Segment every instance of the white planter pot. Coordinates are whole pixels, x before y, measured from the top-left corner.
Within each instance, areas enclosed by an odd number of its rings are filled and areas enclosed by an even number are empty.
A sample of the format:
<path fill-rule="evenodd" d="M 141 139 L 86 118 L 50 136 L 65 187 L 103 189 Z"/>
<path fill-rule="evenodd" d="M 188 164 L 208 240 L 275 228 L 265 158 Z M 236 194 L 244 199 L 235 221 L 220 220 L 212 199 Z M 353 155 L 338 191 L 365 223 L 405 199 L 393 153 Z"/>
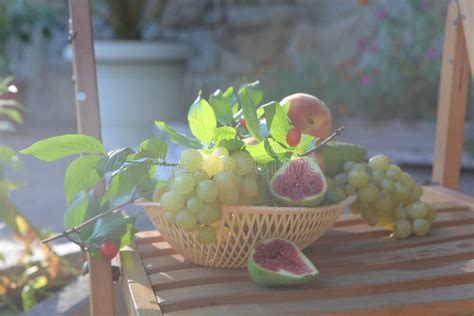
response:
<path fill-rule="evenodd" d="M 156 128 L 154 124 L 154 120 L 172 121 L 182 117 L 185 108 L 181 99 L 183 86 L 185 62 L 190 51 L 188 47 L 178 43 L 127 41 L 96 41 L 94 45 L 96 59 L 103 142 L 107 149 L 128 146 L 137 146 L 140 141 L 152 137 Z"/>

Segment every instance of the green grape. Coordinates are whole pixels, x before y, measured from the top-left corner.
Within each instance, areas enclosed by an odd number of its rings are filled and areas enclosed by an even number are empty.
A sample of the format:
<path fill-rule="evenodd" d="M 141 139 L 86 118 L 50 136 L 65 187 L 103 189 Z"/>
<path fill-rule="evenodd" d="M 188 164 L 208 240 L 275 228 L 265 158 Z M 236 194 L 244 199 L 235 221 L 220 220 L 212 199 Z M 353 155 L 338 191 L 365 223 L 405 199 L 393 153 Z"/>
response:
<path fill-rule="evenodd" d="M 362 203 L 367 204 L 369 204 L 376 200 L 379 193 L 379 192 L 378 188 L 372 183 L 370 183 L 365 186 L 359 189 L 358 190 L 358 197 Z"/>
<path fill-rule="evenodd" d="M 345 185 L 347 182 L 348 177 L 347 174 L 343 173 L 341 173 L 337 175 L 334 178 L 334 179 L 337 183 L 341 185 Z"/>
<path fill-rule="evenodd" d="M 250 179 L 257 180 L 258 177 L 257 168 L 253 168 L 255 169 L 249 169 L 248 172 L 243 175 L 244 178 L 248 178 Z"/>
<path fill-rule="evenodd" d="M 436 213 L 434 209 L 429 205 L 428 206 L 429 210 L 427 215 L 423 218 L 431 225 L 433 223 L 436 217 Z"/>
<path fill-rule="evenodd" d="M 343 164 L 343 168 L 346 173 L 349 173 L 353 168 L 355 164 L 355 162 L 351 161 L 347 161 Z"/>
<path fill-rule="evenodd" d="M 216 203 L 212 203 L 214 204 L 205 204 L 201 211 L 198 212 L 196 216 L 199 223 L 206 225 L 209 225 L 214 223 L 219 220 L 221 215 L 221 211 L 220 206 Z"/>
<path fill-rule="evenodd" d="M 195 186 L 195 184 L 193 176 L 184 174 L 182 175 L 178 175 L 175 179 L 173 186 L 175 190 L 183 195 L 185 195 L 193 191 Z"/>
<path fill-rule="evenodd" d="M 360 170 L 366 172 L 367 172 L 367 164 L 365 163 L 355 163 L 355 164 L 352 169 L 353 170 L 355 169 Z"/>
<path fill-rule="evenodd" d="M 258 204 L 258 202 L 254 202 L 257 198 L 256 196 L 255 199 L 251 197 L 246 196 L 242 194 L 240 194 L 239 206 L 240 205 L 251 205 Z"/>
<path fill-rule="evenodd" d="M 395 191 L 395 185 L 393 181 L 387 178 L 385 180 L 384 178 L 380 184 L 380 188 L 384 191 L 392 195 Z"/>
<path fill-rule="evenodd" d="M 155 202 L 159 202 L 163 194 L 167 192 L 168 191 L 168 187 L 167 185 L 163 185 L 156 189 L 153 195 L 153 201 Z"/>
<path fill-rule="evenodd" d="M 326 198 L 331 202 L 336 203 L 341 201 L 346 197 L 345 193 L 343 189 L 338 187 L 334 187 L 332 188 L 328 188 L 328 189 L 326 193 Z"/>
<path fill-rule="evenodd" d="M 212 202 L 216 200 L 218 196 L 218 188 L 214 181 L 210 180 L 204 180 L 199 183 L 196 189 L 197 194 L 200 199 L 205 202 L 208 203 Z"/>
<path fill-rule="evenodd" d="M 329 188 L 334 188 L 338 186 L 338 184 L 334 179 L 327 177 L 325 177 L 328 187 Z"/>
<path fill-rule="evenodd" d="M 423 190 L 421 186 L 417 185 L 415 185 L 415 186 L 411 191 L 411 201 L 418 201 L 420 199 L 423 194 Z"/>
<path fill-rule="evenodd" d="M 400 182 L 401 182 L 407 186 L 410 189 L 414 188 L 416 185 L 415 181 L 413 179 L 408 173 L 404 172 L 403 171 L 400 175 Z"/>
<path fill-rule="evenodd" d="M 224 205 L 238 205 L 239 203 L 240 196 L 240 192 L 237 190 L 228 190 L 219 195 L 219 201 Z"/>
<path fill-rule="evenodd" d="M 244 178 L 240 187 L 240 190 L 243 196 L 252 197 L 256 196 L 258 192 L 258 186 L 257 182 L 253 179 L 248 178 Z"/>
<path fill-rule="evenodd" d="M 360 214 L 361 212 L 361 207 L 359 203 L 357 202 L 359 201 L 356 201 L 354 202 L 350 205 L 349 205 L 348 209 L 349 207 L 349 212 L 352 214 Z"/>
<path fill-rule="evenodd" d="M 175 224 L 175 216 L 174 214 L 169 212 L 165 212 L 164 215 L 166 221 L 170 224 Z"/>
<path fill-rule="evenodd" d="M 346 184 L 344 187 L 344 190 L 347 195 L 351 195 L 355 193 L 356 193 L 356 189 L 350 184 Z"/>
<path fill-rule="evenodd" d="M 189 148 L 182 151 L 179 163 L 180 168 L 183 170 L 193 172 L 199 169 L 200 168 L 203 161 L 203 158 L 200 152 L 195 149 Z"/>
<path fill-rule="evenodd" d="M 409 189 L 403 184 L 399 182 L 396 182 L 395 185 L 395 190 L 394 194 L 397 199 L 405 205 L 409 203 L 411 199 L 411 193 Z"/>
<path fill-rule="evenodd" d="M 388 169 L 390 169 L 395 170 L 401 173 L 402 172 L 401 168 L 397 165 L 394 164 L 390 164 Z"/>
<path fill-rule="evenodd" d="M 216 243 L 217 241 L 217 233 L 216 228 L 215 228 L 211 226 L 204 226 L 199 229 L 199 230 L 196 237 L 199 242 L 203 244 L 209 244 Z"/>
<path fill-rule="evenodd" d="M 168 191 L 161 196 L 160 203 L 161 207 L 166 211 L 174 214 L 175 213 L 183 209 L 185 204 L 185 201 L 183 195 L 175 191 Z"/>
<path fill-rule="evenodd" d="M 407 220 L 408 220 L 408 216 L 406 208 L 402 205 L 399 205 L 395 210 L 395 217 L 398 221 L 400 219 Z"/>
<path fill-rule="evenodd" d="M 377 170 L 374 171 L 373 170 L 370 177 L 371 181 L 372 181 L 377 184 L 381 183 L 384 179 L 384 172 Z"/>
<path fill-rule="evenodd" d="M 427 215 L 429 211 L 429 207 L 426 203 L 419 201 L 415 202 L 411 202 L 407 207 L 407 212 L 408 216 L 411 220 L 422 219 Z"/>
<path fill-rule="evenodd" d="M 379 225 L 389 230 L 393 230 L 394 223 L 396 219 L 394 214 L 391 209 L 388 211 L 381 211 L 380 214 L 378 224 Z"/>
<path fill-rule="evenodd" d="M 367 185 L 369 177 L 368 176 L 365 170 L 361 170 L 355 168 L 349 172 L 348 175 L 348 183 L 355 187 L 356 189 L 361 188 Z"/>
<path fill-rule="evenodd" d="M 214 176 L 220 172 L 222 172 L 224 168 L 224 164 L 222 160 L 218 157 L 214 155 L 210 155 L 206 157 L 205 157 L 203 162 L 202 164 L 202 168 L 206 171 L 209 176 Z"/>
<path fill-rule="evenodd" d="M 368 164 L 374 171 L 379 171 L 383 172 L 387 170 L 389 166 L 389 159 L 384 155 L 379 154 L 370 158 Z"/>
<path fill-rule="evenodd" d="M 217 174 L 215 178 L 215 181 L 218 187 L 221 192 L 229 190 L 236 190 L 237 188 L 237 182 L 236 175 L 230 173 L 224 172 L 220 172 L 222 173 Z"/>
<path fill-rule="evenodd" d="M 393 168 L 390 167 L 394 165 L 390 165 L 389 169 L 385 172 L 385 177 L 389 179 L 394 181 L 398 181 L 400 179 L 401 173 L 401 172 Z"/>
<path fill-rule="evenodd" d="M 395 222 L 393 229 L 393 235 L 398 239 L 405 239 L 407 238 L 411 235 L 412 231 L 412 227 L 411 223 L 407 220 L 401 219 Z"/>
<path fill-rule="evenodd" d="M 227 148 L 223 147 L 217 147 L 212 153 L 212 155 L 214 155 L 218 157 L 224 156 L 227 157 L 229 156 L 229 152 Z"/>
<path fill-rule="evenodd" d="M 195 213 L 198 213 L 203 208 L 204 204 L 201 199 L 196 196 L 191 196 L 191 197 L 187 199 L 186 206 L 189 210 Z"/>
<path fill-rule="evenodd" d="M 361 210 L 361 217 L 366 221 L 369 226 L 374 226 L 378 223 L 379 219 L 379 215 L 376 210 L 371 207 L 363 207 Z"/>
<path fill-rule="evenodd" d="M 231 173 L 235 173 L 236 167 L 235 161 L 231 158 L 227 156 L 222 156 L 219 158 L 223 165 L 222 171 L 225 172 Z"/>
<path fill-rule="evenodd" d="M 198 170 L 194 172 L 193 177 L 195 184 L 197 184 L 202 181 L 204 180 L 208 180 L 210 178 L 204 170 Z"/>
<path fill-rule="evenodd" d="M 423 236 L 427 235 L 430 231 L 430 225 L 428 221 L 424 219 L 415 219 L 412 223 L 412 229 L 415 235 L 418 236 Z"/>
<path fill-rule="evenodd" d="M 374 202 L 374 207 L 378 212 L 383 213 L 393 213 L 392 210 L 392 200 L 389 194 L 383 191 L 378 195 L 378 197 Z"/>
<path fill-rule="evenodd" d="M 251 170 L 255 170 L 256 166 L 255 167 L 255 162 L 248 152 L 239 150 L 231 154 L 231 158 L 235 161 L 236 167 L 236 174 L 241 175 L 243 175 L 247 173 Z"/>
<path fill-rule="evenodd" d="M 193 231 L 197 229 L 198 227 L 197 218 L 195 214 L 191 211 L 187 209 L 183 209 L 175 214 L 175 223 L 181 228 L 186 231 Z"/>

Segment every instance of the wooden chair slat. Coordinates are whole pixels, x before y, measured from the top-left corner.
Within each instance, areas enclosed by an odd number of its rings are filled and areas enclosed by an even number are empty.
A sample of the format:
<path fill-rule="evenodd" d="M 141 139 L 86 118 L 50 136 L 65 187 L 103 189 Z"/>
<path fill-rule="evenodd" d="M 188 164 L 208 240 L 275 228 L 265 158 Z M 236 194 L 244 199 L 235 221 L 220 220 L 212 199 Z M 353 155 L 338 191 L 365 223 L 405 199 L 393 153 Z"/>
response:
<path fill-rule="evenodd" d="M 474 74 L 474 2 L 470 0 L 459 0 L 460 13 L 460 17 L 462 21 L 463 26 L 463 30 L 465 34 L 467 50 L 468 52 L 470 64 L 471 74 Z"/>
<path fill-rule="evenodd" d="M 404 277 L 396 273 L 392 276 L 387 274 L 388 279 L 384 279 L 384 274 L 379 273 L 377 279 L 382 281 L 374 281 L 374 277 L 368 279 L 362 285 L 354 282 L 344 276 L 320 277 L 317 284 L 308 284 L 296 291 L 283 289 L 271 290 L 259 287 L 249 282 L 230 283 L 224 286 L 218 286 L 208 285 L 164 291 L 160 292 L 159 297 L 166 295 L 167 299 L 161 300 L 160 305 L 164 313 L 185 309 L 190 309 L 209 306 L 243 304 L 317 300 L 354 297 L 378 294 L 422 290 L 474 283 L 474 274 L 462 270 L 460 271 L 446 273 L 439 275 L 440 271 L 433 271 L 431 276 L 417 277 L 419 271 L 404 272 Z"/>
<path fill-rule="evenodd" d="M 409 296 L 402 292 L 375 295 L 323 300 L 312 300 L 292 302 L 276 302 L 264 304 L 260 303 L 256 304 L 232 305 L 205 307 L 192 310 L 183 310 L 169 313 L 166 315 L 179 316 L 189 316 L 230 315 L 234 316 L 263 315 L 285 316 L 289 315 L 348 316 L 368 316 L 378 315 L 391 316 L 422 315 L 442 315 L 471 316 L 474 300 L 468 294 L 471 290 L 471 285 L 461 285 L 454 287 L 449 287 L 411 291 Z M 438 298 L 435 303 L 430 300 L 434 297 Z M 445 292 L 450 292 L 449 297 L 444 296 Z"/>
<path fill-rule="evenodd" d="M 121 274 L 122 287 L 124 290 L 128 311 L 130 315 L 144 316 L 161 314 L 160 307 L 157 299 L 153 291 L 147 275 L 144 269 L 143 263 L 138 253 L 135 249 L 134 245 L 127 247 L 120 252 Z M 132 293 L 135 295 L 130 295 Z"/>
<path fill-rule="evenodd" d="M 445 36 L 441 74 L 437 117 L 436 138 L 432 177 L 433 181 L 452 189 L 457 189 L 458 185 L 461 165 L 461 155 L 463 144 L 464 121 L 465 117 L 468 87 L 470 77 L 469 62 L 463 28 L 459 14 L 460 10 L 457 1 L 451 1 L 448 8 L 445 30 Z"/>

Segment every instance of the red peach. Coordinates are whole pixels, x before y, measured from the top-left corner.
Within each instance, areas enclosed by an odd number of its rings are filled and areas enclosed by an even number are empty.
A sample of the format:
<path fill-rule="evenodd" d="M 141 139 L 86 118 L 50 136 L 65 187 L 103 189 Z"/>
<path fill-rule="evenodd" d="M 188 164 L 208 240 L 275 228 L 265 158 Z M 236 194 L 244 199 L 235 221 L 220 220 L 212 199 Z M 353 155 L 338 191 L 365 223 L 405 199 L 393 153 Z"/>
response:
<path fill-rule="evenodd" d="M 286 97 L 280 102 L 282 105 L 288 103 L 290 104 L 288 115 L 296 129 L 297 129 L 303 133 L 311 135 L 322 140 L 330 135 L 332 127 L 332 117 L 330 111 L 324 103 L 314 96 L 302 93 L 297 93 Z"/>

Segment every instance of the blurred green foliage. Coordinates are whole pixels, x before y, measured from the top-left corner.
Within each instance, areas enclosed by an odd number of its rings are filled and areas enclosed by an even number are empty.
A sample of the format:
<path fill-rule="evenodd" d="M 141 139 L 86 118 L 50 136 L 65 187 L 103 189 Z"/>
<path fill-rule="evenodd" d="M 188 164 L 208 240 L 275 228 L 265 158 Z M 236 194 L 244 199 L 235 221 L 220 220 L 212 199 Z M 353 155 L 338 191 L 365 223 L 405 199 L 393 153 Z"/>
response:
<path fill-rule="evenodd" d="M 312 93 L 323 99 L 331 109 L 334 116 L 338 117 L 350 115 L 376 121 L 398 118 L 404 120 L 435 119 L 438 95 L 444 24 L 444 20 L 435 15 L 431 9 L 432 2 L 419 0 L 407 0 L 396 13 L 392 8 L 369 4 L 364 10 L 371 10 L 376 21 L 372 30 L 368 30 L 367 35 L 358 39 L 357 44 L 351 57 L 335 65 L 324 63 L 324 56 L 315 56 L 308 53 L 302 53 L 301 58 L 290 67 L 273 69 L 269 71 L 263 81 L 267 90 L 272 98 L 278 99 L 297 91 Z"/>
<path fill-rule="evenodd" d="M 27 43 L 31 41 L 36 31 L 39 31 L 46 38 L 50 37 L 53 29 L 57 25 L 65 24 L 60 22 L 54 17 L 59 17 L 58 12 L 64 13 L 67 6 L 65 1 L 54 1 L 50 2 L 34 0 L 0 0 L 0 73 L 9 74 L 9 64 L 6 50 L 11 40 L 15 39 L 21 42 Z"/>

